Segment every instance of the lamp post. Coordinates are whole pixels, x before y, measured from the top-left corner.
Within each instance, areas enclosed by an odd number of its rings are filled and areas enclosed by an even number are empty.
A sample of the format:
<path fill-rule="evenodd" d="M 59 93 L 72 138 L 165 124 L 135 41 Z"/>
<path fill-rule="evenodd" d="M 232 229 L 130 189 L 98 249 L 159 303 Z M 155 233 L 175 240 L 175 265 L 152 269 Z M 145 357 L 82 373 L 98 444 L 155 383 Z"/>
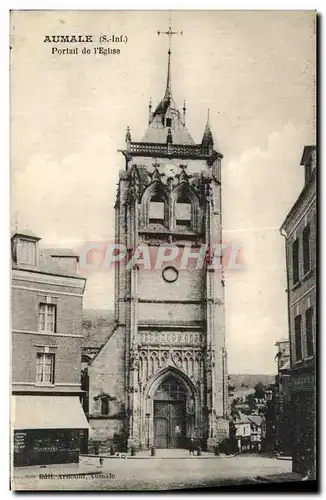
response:
<path fill-rule="evenodd" d="M 269 451 L 273 451 L 275 445 L 274 441 L 275 435 L 274 437 L 275 431 L 275 409 L 273 403 L 273 399 L 274 395 L 272 390 L 270 389 L 265 391 L 266 408 L 265 411 L 266 433 L 266 443 Z"/>

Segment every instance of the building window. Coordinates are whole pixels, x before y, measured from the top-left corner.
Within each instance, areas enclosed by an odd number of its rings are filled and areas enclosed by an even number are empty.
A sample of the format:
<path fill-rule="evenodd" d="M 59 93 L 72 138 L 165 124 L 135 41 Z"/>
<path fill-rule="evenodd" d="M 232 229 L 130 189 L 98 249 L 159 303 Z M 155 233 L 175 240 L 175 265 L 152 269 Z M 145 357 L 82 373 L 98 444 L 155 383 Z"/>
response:
<path fill-rule="evenodd" d="M 39 308 L 39 331 L 46 332 L 55 332 L 56 330 L 56 305 L 52 304 L 40 303 Z"/>
<path fill-rule="evenodd" d="M 176 226 L 179 226 L 191 228 L 192 224 L 192 218 L 191 214 L 192 210 L 192 206 L 190 201 L 187 196 L 183 195 L 182 195 L 178 197 L 176 205 L 176 211 L 175 216 L 176 222 Z"/>
<path fill-rule="evenodd" d="M 20 264 L 27 265 L 31 265 L 35 266 L 36 264 L 36 242 L 31 240 L 25 239 L 20 238 L 17 243 L 17 263 Z"/>
<path fill-rule="evenodd" d="M 313 337 L 313 308 L 311 307 L 306 310 L 305 316 L 306 326 L 306 335 L 307 355 L 308 357 L 313 356 L 314 352 Z"/>
<path fill-rule="evenodd" d="M 170 118 L 166 118 L 166 127 L 171 127 L 172 123 L 172 119 Z"/>
<path fill-rule="evenodd" d="M 105 416 L 109 414 L 109 404 L 108 397 L 102 397 L 101 400 L 101 415 L 103 415 Z"/>
<path fill-rule="evenodd" d="M 292 249 L 292 259 L 293 277 L 293 285 L 294 285 L 299 282 L 299 238 L 298 238 L 293 242 Z"/>
<path fill-rule="evenodd" d="M 294 320 L 295 340 L 295 355 L 296 361 L 300 361 L 302 358 L 302 336 L 301 327 L 302 319 L 301 315 L 297 315 Z"/>
<path fill-rule="evenodd" d="M 40 384 L 54 384 L 55 360 L 55 354 L 51 353 L 37 353 L 37 367 L 36 382 Z"/>
<path fill-rule="evenodd" d="M 310 224 L 307 224 L 303 231 L 303 265 L 304 275 L 309 272 L 310 268 L 311 268 L 310 255 Z"/>
<path fill-rule="evenodd" d="M 164 224 L 165 214 L 165 205 L 164 200 L 158 193 L 151 198 L 149 205 L 149 224 Z"/>

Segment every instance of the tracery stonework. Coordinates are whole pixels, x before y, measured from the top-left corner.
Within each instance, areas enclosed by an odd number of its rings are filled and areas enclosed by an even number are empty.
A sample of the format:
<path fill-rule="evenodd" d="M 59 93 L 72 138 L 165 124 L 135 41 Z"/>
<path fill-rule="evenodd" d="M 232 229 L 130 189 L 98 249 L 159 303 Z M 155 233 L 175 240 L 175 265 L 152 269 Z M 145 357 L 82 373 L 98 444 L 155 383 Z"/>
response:
<path fill-rule="evenodd" d="M 90 403 L 101 390 L 113 395 L 121 409 L 119 419 L 111 415 L 109 420 L 90 418 L 94 438 L 110 445 L 120 435 L 127 435 L 127 446 L 143 447 L 187 447 L 191 436 L 204 448 L 212 449 L 224 434 L 220 430 L 227 428 L 227 371 L 224 324 L 224 282 L 222 270 L 208 268 L 209 260 L 203 260 L 203 266 L 190 265 L 181 267 L 179 258 L 153 267 L 152 260 L 158 257 L 160 245 L 175 245 L 181 253 L 207 243 L 208 247 L 222 241 L 221 214 L 221 165 L 222 155 L 215 146 L 208 117 L 201 142 L 196 145 L 186 126 L 186 105 L 180 113 L 172 97 L 170 66 L 171 50 L 169 50 L 167 79 L 164 97 L 154 110 L 149 106 L 148 128 L 141 142 L 133 142 L 128 127 L 123 154 L 126 168 L 120 171 L 116 203 L 116 241 L 126 246 L 131 252 L 146 243 L 146 255 L 134 262 L 121 261 L 115 269 L 115 329 L 89 368 L 90 382 Z"/>

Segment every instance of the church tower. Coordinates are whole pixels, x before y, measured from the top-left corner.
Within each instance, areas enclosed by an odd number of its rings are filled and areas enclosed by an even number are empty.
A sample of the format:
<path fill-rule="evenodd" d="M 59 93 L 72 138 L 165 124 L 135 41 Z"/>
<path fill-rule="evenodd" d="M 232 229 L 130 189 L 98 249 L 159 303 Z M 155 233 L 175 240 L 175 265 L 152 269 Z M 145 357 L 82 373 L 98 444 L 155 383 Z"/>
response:
<path fill-rule="evenodd" d="M 101 439 L 112 440 L 114 432 L 118 435 L 123 426 L 127 444 L 136 448 L 187 448 L 192 437 L 204 449 L 211 450 L 228 435 L 227 408 L 227 370 L 224 322 L 224 282 L 222 269 L 210 265 L 210 249 L 222 241 L 221 176 L 221 162 L 223 157 L 214 143 L 208 115 L 201 142 L 195 143 L 186 126 L 186 105 L 180 112 L 172 96 L 171 73 L 171 44 L 169 43 L 166 86 L 163 98 L 155 108 L 149 105 L 148 128 L 141 141 L 133 141 L 130 129 L 126 132 L 124 150 L 125 169 L 120 172 L 115 209 L 116 225 L 116 242 L 128 248 L 128 258 L 118 263 L 115 270 L 115 327 L 106 344 L 89 368 L 93 374 L 93 399 L 107 395 L 115 408 L 110 420 L 93 425 Z M 166 33 L 170 40 L 173 33 L 170 26 Z"/>

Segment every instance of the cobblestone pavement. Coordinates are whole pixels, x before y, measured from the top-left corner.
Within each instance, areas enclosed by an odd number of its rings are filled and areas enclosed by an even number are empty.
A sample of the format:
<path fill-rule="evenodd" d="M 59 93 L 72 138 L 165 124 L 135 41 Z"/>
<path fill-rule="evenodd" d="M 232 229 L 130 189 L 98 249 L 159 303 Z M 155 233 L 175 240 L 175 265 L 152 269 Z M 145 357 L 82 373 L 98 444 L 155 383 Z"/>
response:
<path fill-rule="evenodd" d="M 291 472 L 291 461 L 281 461 L 276 459 L 257 456 L 240 456 L 230 457 L 216 457 L 209 459 L 205 459 L 193 457 L 176 459 L 168 458 L 142 460 L 130 459 L 105 459 L 102 468 L 98 463 L 98 459 L 88 459 L 89 471 L 95 473 L 86 475 L 59 477 L 61 476 L 45 477 L 27 477 L 28 471 L 24 472 L 25 476 L 16 470 L 12 484 L 12 490 L 92 490 L 96 491 L 103 490 L 160 490 L 216 486 L 226 481 L 235 484 L 240 481 L 253 479 L 260 475 L 272 475 Z M 62 469 L 61 474 L 73 474 L 80 473 L 77 466 L 72 470 L 71 466 Z M 42 469 L 42 474 L 48 474 L 50 469 Z M 84 466 L 80 471 L 85 470 Z"/>

